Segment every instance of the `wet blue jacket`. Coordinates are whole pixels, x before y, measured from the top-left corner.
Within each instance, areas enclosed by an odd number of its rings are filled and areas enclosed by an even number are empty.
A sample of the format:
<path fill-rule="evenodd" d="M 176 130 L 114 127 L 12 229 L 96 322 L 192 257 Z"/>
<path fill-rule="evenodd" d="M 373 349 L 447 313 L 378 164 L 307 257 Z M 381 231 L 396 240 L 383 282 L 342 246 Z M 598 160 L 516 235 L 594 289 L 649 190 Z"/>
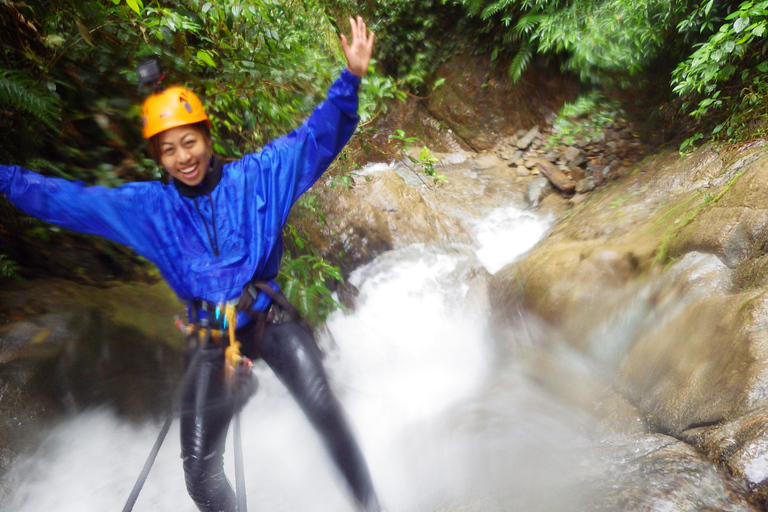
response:
<path fill-rule="evenodd" d="M 352 135 L 359 119 L 357 114 L 359 78 L 345 69 L 329 90 L 327 97 L 301 126 L 289 134 L 273 141 L 257 153 L 247 155 L 240 160 L 220 166 L 220 176 L 208 175 L 220 180 L 212 186 L 208 177 L 198 191 L 175 182 L 165 184 L 157 181 L 126 184 L 112 189 L 48 177 L 17 167 L 0 166 L 0 191 L 21 209 L 38 218 L 75 231 L 99 235 L 131 247 L 139 254 L 154 262 L 170 286 L 183 301 L 202 299 L 214 303 L 236 300 L 251 277 L 273 279 L 277 275 L 283 248 L 281 233 L 292 205 L 324 172 Z M 254 309 L 263 310 L 270 300 L 262 293 L 255 302 Z"/>

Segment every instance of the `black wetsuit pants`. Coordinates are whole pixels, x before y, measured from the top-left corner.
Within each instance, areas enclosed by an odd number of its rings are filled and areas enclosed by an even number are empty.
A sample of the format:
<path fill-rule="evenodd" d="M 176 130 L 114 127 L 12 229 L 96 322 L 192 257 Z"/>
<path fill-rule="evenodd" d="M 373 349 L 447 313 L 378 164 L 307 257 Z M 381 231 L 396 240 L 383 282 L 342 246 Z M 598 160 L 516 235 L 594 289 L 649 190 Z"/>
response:
<path fill-rule="evenodd" d="M 380 508 L 367 466 L 338 402 L 331 390 L 322 364 L 320 351 L 307 331 L 293 321 L 280 324 L 267 323 L 260 343 L 257 347 L 254 322 L 237 331 L 237 339 L 243 344 L 242 352 L 251 359 L 262 358 L 289 390 L 321 437 L 333 460 L 346 480 L 361 510 L 368 512 L 379 512 Z M 235 494 L 224 473 L 223 455 L 227 431 L 234 412 L 226 390 L 223 349 L 218 347 L 204 347 L 183 401 L 181 419 L 181 446 L 184 471 L 188 492 L 202 512 L 234 512 L 236 508 Z M 247 436 L 247 427 L 243 426 L 243 434 Z"/>

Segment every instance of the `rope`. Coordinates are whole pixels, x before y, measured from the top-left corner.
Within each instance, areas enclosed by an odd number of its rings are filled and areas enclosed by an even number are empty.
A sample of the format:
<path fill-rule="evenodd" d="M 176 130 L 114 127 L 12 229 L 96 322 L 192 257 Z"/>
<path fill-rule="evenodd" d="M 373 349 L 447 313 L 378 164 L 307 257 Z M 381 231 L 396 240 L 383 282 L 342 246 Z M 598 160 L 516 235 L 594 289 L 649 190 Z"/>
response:
<path fill-rule="evenodd" d="M 237 320 L 236 313 L 236 307 L 228 303 L 225 308 L 225 326 L 228 327 L 229 340 L 229 344 L 225 351 L 225 357 L 227 364 L 227 373 L 228 377 L 232 377 L 241 360 L 242 356 L 240 350 L 241 345 L 235 338 L 236 324 Z"/>
<path fill-rule="evenodd" d="M 235 414 L 233 435 L 234 439 L 235 467 L 236 490 L 237 506 L 237 512 L 247 512 L 247 503 L 245 487 L 244 467 L 243 460 L 243 453 L 240 424 L 240 416 L 239 412 Z"/>
<path fill-rule="evenodd" d="M 188 387 L 193 369 L 197 367 L 203 347 L 213 338 L 220 338 L 223 333 L 216 330 L 198 329 L 198 346 L 192 359 L 186 370 L 175 394 L 172 408 L 166 419 L 124 507 L 122 512 L 131 512 L 153 465 L 172 423 L 176 411 L 181 409 L 181 403 L 184 391 Z M 239 368 L 243 367 L 243 358 L 239 350 L 241 345 L 235 338 L 236 324 L 236 307 L 227 303 L 224 312 L 224 326 L 228 328 L 229 344 L 225 351 L 226 374 L 231 383 L 235 372 Z M 233 433 L 235 448 L 235 460 L 237 512 L 247 512 L 242 444 L 239 409 L 234 416 L 234 428 Z M 201 334 L 204 340 L 200 340 Z M 217 318 L 219 312 L 217 307 Z"/>
<path fill-rule="evenodd" d="M 176 391 L 171 411 L 168 415 L 151 451 L 134 486 L 124 507 L 122 512 L 128 512 L 132 511 L 134 505 L 141 491 L 172 423 L 176 410 L 180 408 L 183 392 L 187 388 L 192 372 L 191 370 L 197 366 L 202 352 L 202 348 L 209 340 L 211 332 L 207 330 L 205 342 L 198 341 L 198 346 L 191 362 L 188 366 L 184 374 L 181 382 Z"/>
<path fill-rule="evenodd" d="M 227 304 L 225 308 L 225 325 L 228 329 L 229 339 L 229 345 L 225 350 L 225 357 L 227 369 L 227 373 L 231 383 L 235 373 L 239 369 L 244 369 L 243 365 L 244 363 L 240 350 L 241 344 L 236 340 L 235 335 L 237 318 L 236 315 L 237 311 L 235 306 L 231 304 Z M 236 495 L 237 501 L 237 512 L 247 512 L 247 503 L 245 487 L 245 483 L 239 408 L 238 403 L 238 409 L 235 413 L 233 431 L 234 442 L 235 464 Z M 244 390 L 236 390 L 241 392 Z"/>

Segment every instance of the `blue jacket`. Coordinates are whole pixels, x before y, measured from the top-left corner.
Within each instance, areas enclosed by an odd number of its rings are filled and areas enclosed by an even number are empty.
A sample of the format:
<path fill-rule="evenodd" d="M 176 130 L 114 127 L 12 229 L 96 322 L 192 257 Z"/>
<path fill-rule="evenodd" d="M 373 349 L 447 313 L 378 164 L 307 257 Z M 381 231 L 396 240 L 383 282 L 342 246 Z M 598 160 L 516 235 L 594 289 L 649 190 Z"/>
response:
<path fill-rule="evenodd" d="M 166 184 L 157 181 L 126 184 L 112 189 L 48 177 L 17 167 L 0 166 L 0 189 L 17 207 L 38 218 L 75 231 L 99 235 L 131 247 L 156 265 L 165 279 L 181 300 L 201 299 L 214 303 L 236 300 L 251 277 L 271 280 L 277 276 L 283 249 L 281 233 L 292 205 L 325 171 L 352 135 L 359 119 L 357 114 L 359 78 L 345 69 L 329 90 L 327 97 L 301 126 L 292 132 L 269 143 L 262 150 L 220 167 L 220 181 L 205 189 L 206 182 L 219 177 L 209 173 L 199 190 L 174 183 Z M 269 304 L 269 298 L 260 292 L 253 309 L 264 310 Z M 218 257 L 214 253 L 214 245 L 218 245 Z"/>

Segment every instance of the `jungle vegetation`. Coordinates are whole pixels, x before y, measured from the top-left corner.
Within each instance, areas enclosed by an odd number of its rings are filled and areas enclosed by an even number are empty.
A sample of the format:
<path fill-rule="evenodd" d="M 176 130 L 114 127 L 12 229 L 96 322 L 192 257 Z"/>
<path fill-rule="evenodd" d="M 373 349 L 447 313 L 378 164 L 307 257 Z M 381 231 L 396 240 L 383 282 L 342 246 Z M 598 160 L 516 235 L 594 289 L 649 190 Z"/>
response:
<path fill-rule="evenodd" d="M 386 111 L 391 101 L 428 89 L 437 66 L 458 49 L 474 51 L 505 69 L 512 81 L 520 78 L 529 64 L 539 58 L 556 64 L 591 90 L 641 83 L 649 72 L 663 69 L 670 94 L 678 96 L 677 113 L 695 118 L 697 132 L 683 144 L 712 137 L 733 142 L 768 135 L 767 0 L 216 0 L 0 0 L 0 163 L 25 166 L 46 174 L 112 187 L 129 180 L 159 179 L 162 175 L 146 154 L 138 122 L 139 106 L 148 92 L 139 85 L 135 73 L 136 64 L 155 54 L 164 64 L 168 83 L 182 83 L 199 93 L 211 113 L 217 152 L 230 159 L 254 150 L 299 123 L 319 100 L 344 63 L 337 34 L 347 28 L 346 16 L 360 12 L 377 34 L 376 60 L 363 88 L 362 115 L 365 121 Z M 306 266 L 333 273 L 294 233 L 292 273 L 306 277 Z M 17 265 L 0 244 L 0 280 L 16 273 Z M 0 216 L 0 243 L 9 224 Z M 31 222 L 27 229 L 40 231 L 40 226 Z"/>

